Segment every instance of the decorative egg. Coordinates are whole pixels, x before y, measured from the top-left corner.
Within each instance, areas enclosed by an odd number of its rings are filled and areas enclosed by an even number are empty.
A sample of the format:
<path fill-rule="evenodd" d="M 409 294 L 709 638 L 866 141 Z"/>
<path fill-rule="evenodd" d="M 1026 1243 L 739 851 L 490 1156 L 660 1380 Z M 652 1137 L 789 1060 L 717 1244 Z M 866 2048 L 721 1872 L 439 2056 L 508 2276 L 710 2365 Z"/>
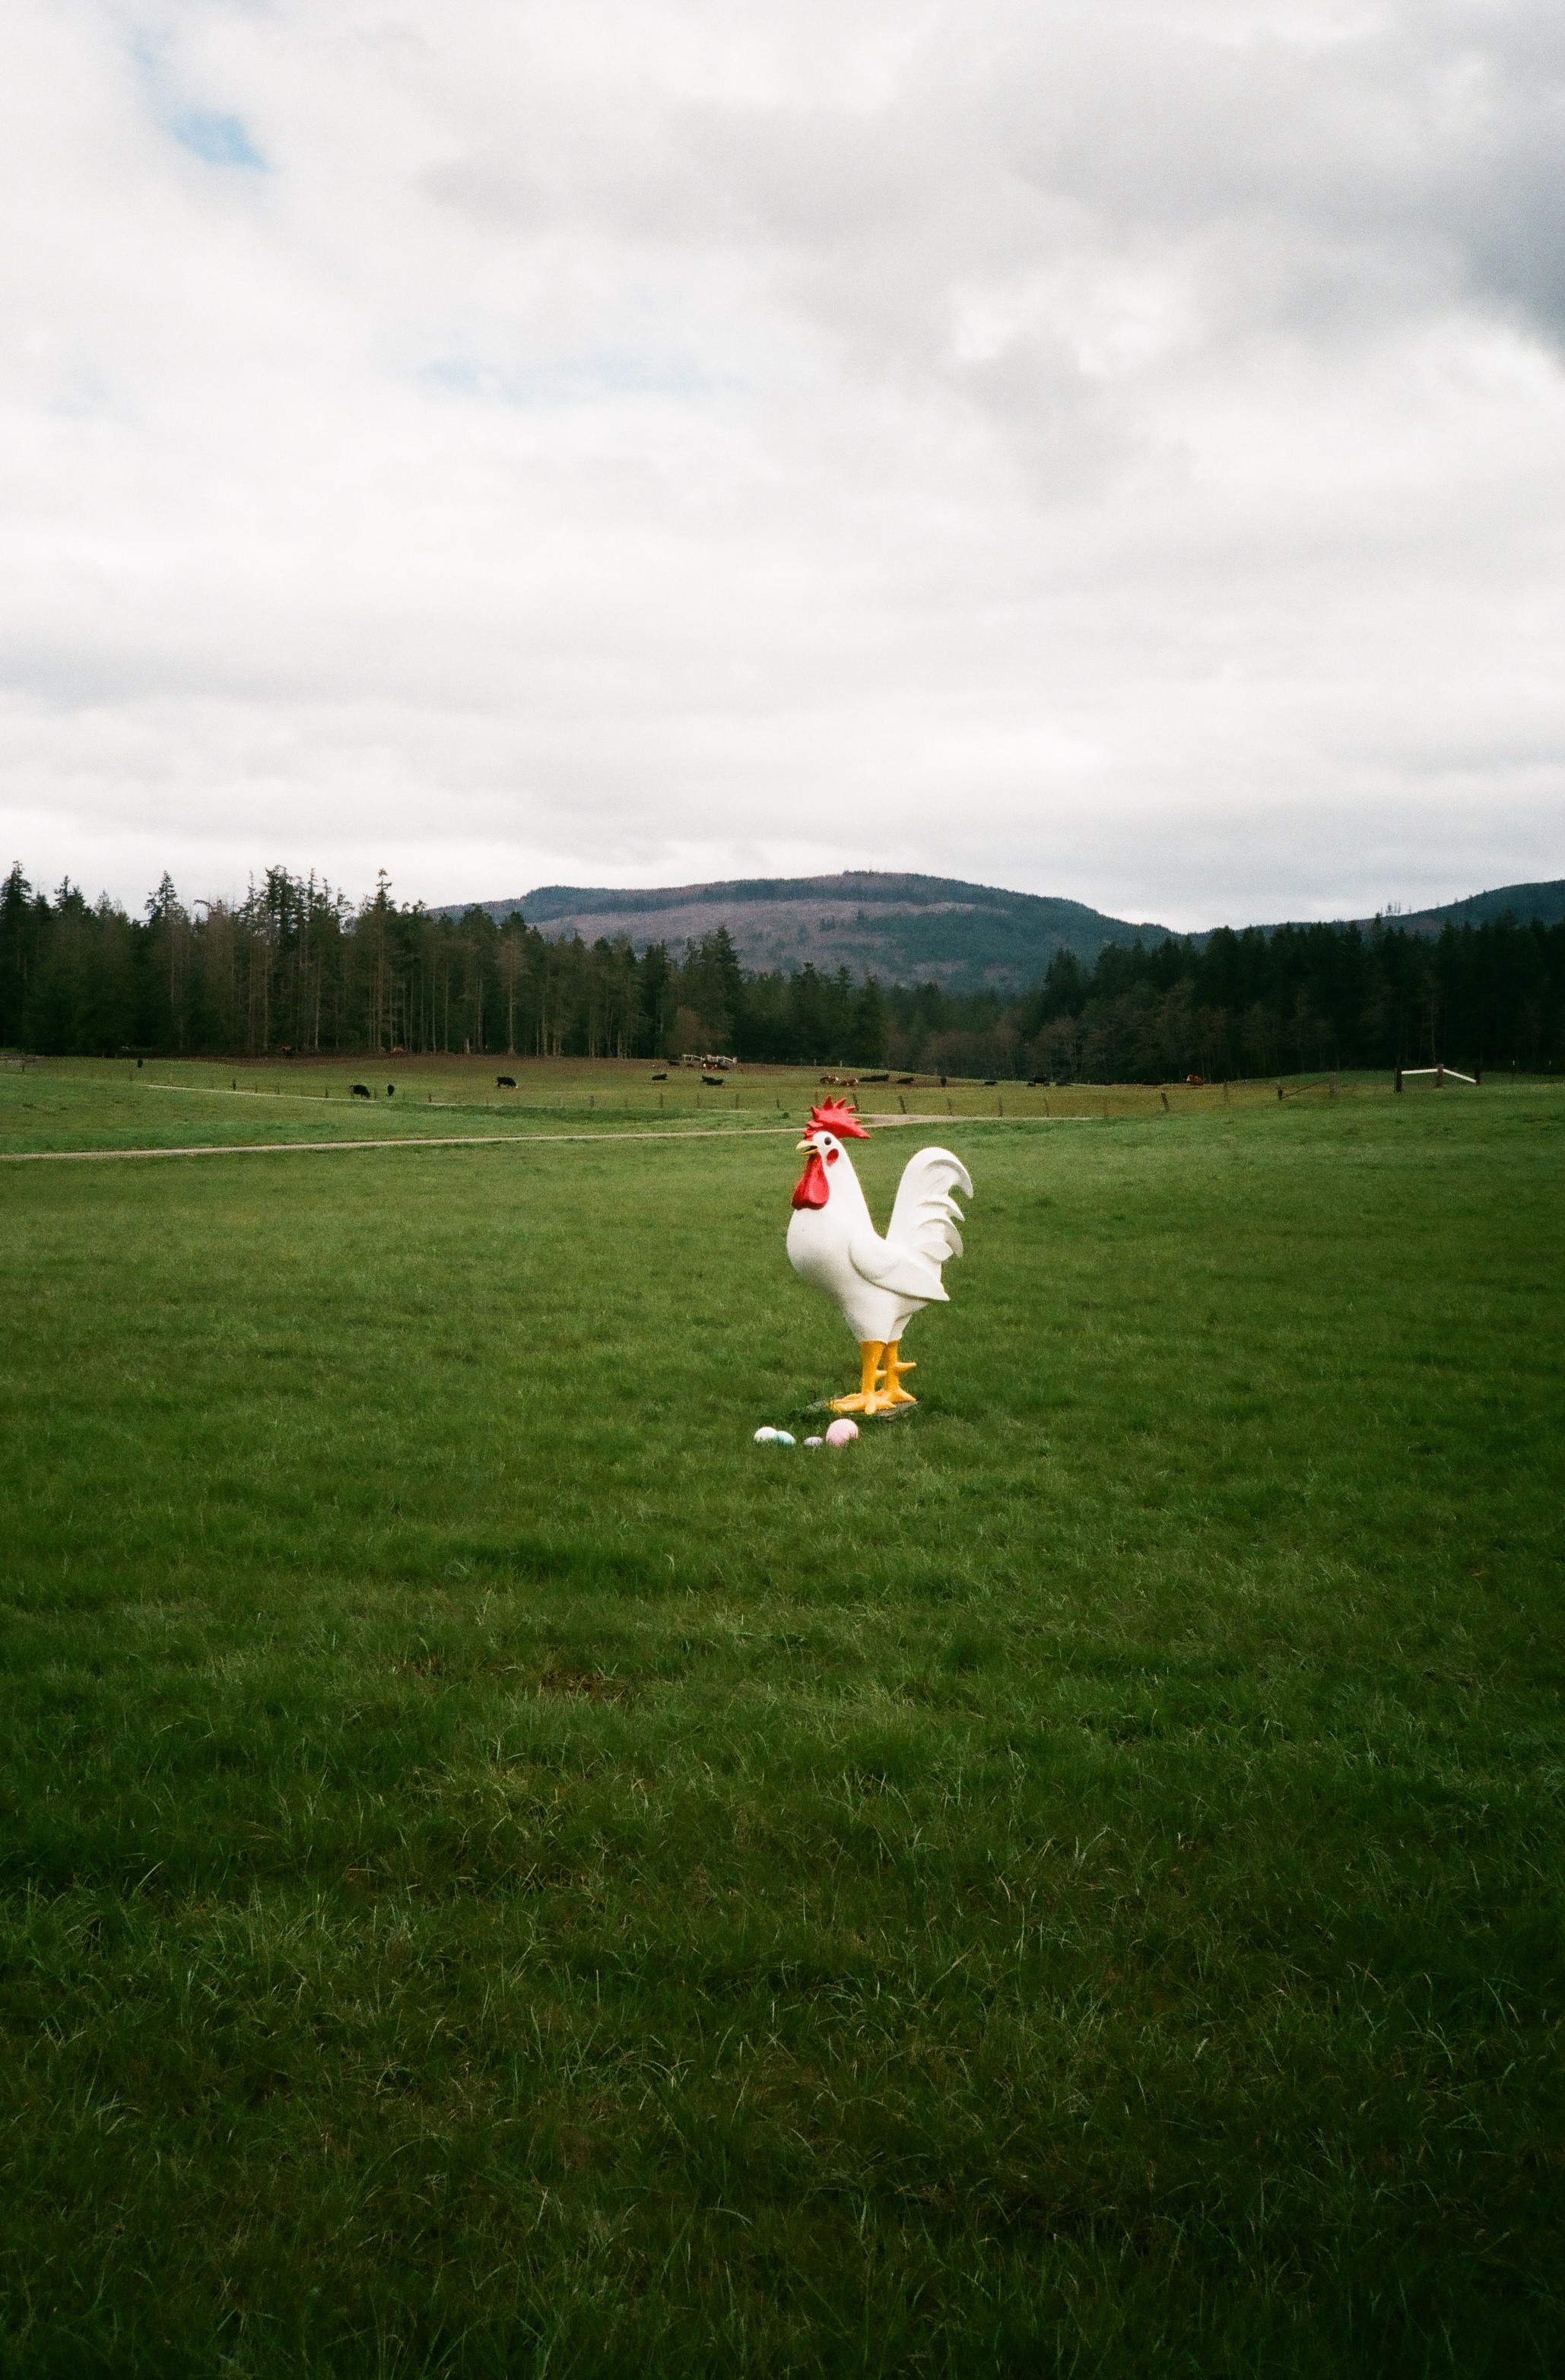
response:
<path fill-rule="evenodd" d="M 807 1437 L 804 1441 L 806 1449 L 813 1449 L 820 1447 L 824 1442 L 822 1438 L 819 1435 Z"/>
<path fill-rule="evenodd" d="M 773 1427 L 763 1426 L 755 1432 L 753 1442 L 758 1445 L 772 1443 L 776 1440 L 778 1434 Z"/>
<path fill-rule="evenodd" d="M 839 1448 L 848 1445 L 859 1437 L 858 1426 L 849 1418 L 840 1417 L 830 1425 L 825 1434 L 825 1444 L 831 1447 Z"/>
<path fill-rule="evenodd" d="M 795 1447 L 796 1443 L 795 1437 L 787 1431 L 779 1429 L 773 1432 L 774 1442 L 781 1446 Z"/>

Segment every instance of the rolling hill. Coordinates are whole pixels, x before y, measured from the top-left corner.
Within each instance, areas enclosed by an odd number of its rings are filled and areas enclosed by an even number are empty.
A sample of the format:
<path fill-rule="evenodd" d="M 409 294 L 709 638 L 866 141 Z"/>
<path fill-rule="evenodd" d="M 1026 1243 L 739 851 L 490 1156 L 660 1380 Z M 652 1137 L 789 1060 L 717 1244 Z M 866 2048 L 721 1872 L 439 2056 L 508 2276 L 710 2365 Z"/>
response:
<path fill-rule="evenodd" d="M 1458 927 L 1493 922 L 1509 914 L 1520 922 L 1535 921 L 1549 926 L 1565 920 L 1565 880 L 1515 884 L 1471 895 L 1435 908 L 1388 917 L 1383 922 L 1424 935 L 1437 935 L 1448 922 Z"/>
<path fill-rule="evenodd" d="M 656 941 L 677 947 L 726 925 L 743 965 L 751 970 L 793 970 L 807 962 L 831 972 L 843 965 L 900 984 L 934 980 L 952 990 L 1018 990 L 1040 979 L 1056 952 L 1066 949 L 1089 965 L 1106 943 L 1163 938 L 1168 928 L 1110 917 L 1080 903 L 915 874 L 852 872 L 807 878 L 746 880 L 644 891 L 551 885 L 518 898 L 478 904 L 498 920 L 519 910 L 530 925 L 552 936 L 625 937 L 640 952 Z"/>
<path fill-rule="evenodd" d="M 1171 930 L 1159 924 L 1114 918 L 1080 903 L 918 874 L 863 871 L 806 878 L 742 880 L 657 889 L 546 886 L 515 898 L 449 906 L 443 914 L 457 916 L 468 905 L 480 906 L 498 921 L 516 912 L 548 936 L 627 939 L 639 953 L 657 941 L 675 947 L 726 925 L 743 965 L 751 970 L 794 970 L 807 962 L 831 972 L 845 965 L 855 976 L 872 972 L 890 983 L 938 982 L 948 990 L 1016 991 L 1040 981 L 1056 952 L 1066 950 L 1089 965 L 1106 944 L 1160 940 Z M 1415 913 L 1389 915 L 1383 922 L 1420 935 L 1437 935 L 1446 923 L 1476 925 L 1506 915 L 1554 924 L 1565 918 L 1564 880 L 1502 887 Z"/>

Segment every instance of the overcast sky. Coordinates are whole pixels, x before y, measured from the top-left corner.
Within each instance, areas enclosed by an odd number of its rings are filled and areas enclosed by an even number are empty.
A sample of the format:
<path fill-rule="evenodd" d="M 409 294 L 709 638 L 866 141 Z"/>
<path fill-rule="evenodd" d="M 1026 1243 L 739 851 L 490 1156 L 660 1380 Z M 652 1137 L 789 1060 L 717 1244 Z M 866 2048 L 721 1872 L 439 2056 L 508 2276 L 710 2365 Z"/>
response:
<path fill-rule="evenodd" d="M 958 874 L 1183 926 L 1407 906 L 1565 868 L 1565 16 L 1558 0 L 9 0 L 1 32 L 0 859 L 139 905 L 165 866 L 187 898 L 235 892 L 269 861 L 432 902 L 513 894 L 542 881 L 637 884 L 866 866 Z"/>

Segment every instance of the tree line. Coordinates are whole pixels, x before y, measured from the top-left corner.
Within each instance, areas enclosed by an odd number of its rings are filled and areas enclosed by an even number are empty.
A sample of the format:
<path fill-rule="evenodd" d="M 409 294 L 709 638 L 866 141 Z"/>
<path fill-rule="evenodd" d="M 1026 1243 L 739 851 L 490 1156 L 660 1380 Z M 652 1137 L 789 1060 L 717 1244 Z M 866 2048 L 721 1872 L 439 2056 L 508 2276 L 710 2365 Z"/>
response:
<path fill-rule="evenodd" d="M 139 918 L 66 882 L 52 897 L 30 885 L 18 863 L 0 886 L 0 1046 L 51 1054 L 224 1055 L 447 1053 L 646 1058 L 722 1052 L 747 1061 L 1057 1081 L 1160 1080 L 1428 1063 L 1541 1070 L 1565 1063 L 1565 928 L 1501 920 L 1424 939 L 1389 925 L 1284 928 L 1105 947 L 1090 967 L 1060 952 L 1038 986 L 1023 994 L 884 985 L 845 970 L 746 973 L 723 927 L 677 952 L 656 942 L 638 956 L 625 940 L 554 940 L 513 916 L 499 923 L 479 907 L 455 917 L 394 901 L 386 878 L 358 905 L 320 880 L 272 868 L 241 902 L 184 904 L 166 875 Z"/>

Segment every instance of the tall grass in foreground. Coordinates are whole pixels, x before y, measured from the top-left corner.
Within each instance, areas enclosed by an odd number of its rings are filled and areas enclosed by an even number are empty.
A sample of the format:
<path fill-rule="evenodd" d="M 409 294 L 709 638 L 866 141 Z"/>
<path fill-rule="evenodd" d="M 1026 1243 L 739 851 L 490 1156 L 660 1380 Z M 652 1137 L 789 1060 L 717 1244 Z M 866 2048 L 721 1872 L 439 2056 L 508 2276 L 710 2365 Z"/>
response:
<path fill-rule="evenodd" d="M 751 1448 L 749 1432 L 848 1381 L 847 1335 L 785 1268 L 786 1140 L 4 1170 L 0 1678 L 0 2368 L 10 2374 L 1486 2374 L 1557 2370 L 1565 2267 L 1562 1932 L 1560 1105 L 1517 1097 L 1235 1110 L 1033 1137 L 953 1122 L 977 1187 L 951 1307 L 914 1325 L 920 1408 L 839 1460 Z M 859 1160 L 882 1217 L 909 1144 L 890 1135 Z"/>

